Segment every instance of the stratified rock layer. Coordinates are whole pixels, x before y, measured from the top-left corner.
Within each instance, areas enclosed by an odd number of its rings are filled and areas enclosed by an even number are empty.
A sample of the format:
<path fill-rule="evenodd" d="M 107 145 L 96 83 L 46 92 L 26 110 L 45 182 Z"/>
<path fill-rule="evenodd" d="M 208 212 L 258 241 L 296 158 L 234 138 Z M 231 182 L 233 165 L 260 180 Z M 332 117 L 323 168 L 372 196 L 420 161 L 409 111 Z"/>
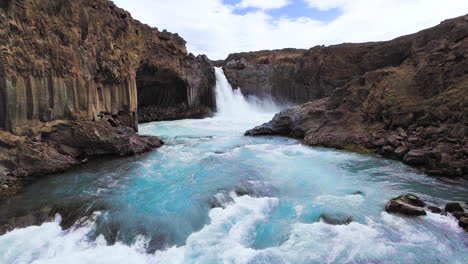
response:
<path fill-rule="evenodd" d="M 290 58 L 287 63 L 292 70 L 289 86 L 302 87 L 301 93 L 316 94 L 305 98 L 311 102 L 287 109 L 276 115 L 272 121 L 246 132 L 247 135 L 280 135 L 303 139 L 307 145 L 330 147 L 365 153 L 379 153 L 386 157 L 399 160 L 433 175 L 468 177 L 468 147 L 466 139 L 468 135 L 468 29 L 468 15 L 445 21 L 433 28 L 386 42 L 355 44 L 346 44 L 327 47 L 315 47 L 294 58 Z M 248 61 L 259 61 L 263 52 L 256 57 L 243 60 L 236 55 L 230 56 L 225 66 L 230 74 L 232 82 L 243 83 L 248 81 L 250 74 L 255 75 L 256 71 L 250 72 L 249 68 L 270 67 L 276 69 L 285 63 L 274 61 L 261 66 Z M 292 95 L 285 98 L 297 102 Z M 283 51 L 275 51 L 270 54 L 283 54 Z M 233 63 L 231 58 L 237 58 Z"/>

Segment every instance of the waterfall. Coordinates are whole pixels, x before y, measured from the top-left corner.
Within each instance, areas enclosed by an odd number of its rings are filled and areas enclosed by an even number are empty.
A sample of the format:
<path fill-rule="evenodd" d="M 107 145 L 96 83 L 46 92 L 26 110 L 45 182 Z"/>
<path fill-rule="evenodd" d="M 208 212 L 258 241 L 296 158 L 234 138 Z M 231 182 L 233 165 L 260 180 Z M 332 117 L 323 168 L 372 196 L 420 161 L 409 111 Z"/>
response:
<path fill-rule="evenodd" d="M 263 99 L 261 100 L 255 97 L 247 98 L 243 95 L 241 89 L 233 89 L 230 84 L 221 68 L 215 67 L 216 83 L 216 88 L 217 116 L 225 118 L 236 119 L 250 119 L 259 115 L 269 114 L 277 112 L 281 109 L 278 106 L 274 104 L 272 100 L 268 99 Z"/>

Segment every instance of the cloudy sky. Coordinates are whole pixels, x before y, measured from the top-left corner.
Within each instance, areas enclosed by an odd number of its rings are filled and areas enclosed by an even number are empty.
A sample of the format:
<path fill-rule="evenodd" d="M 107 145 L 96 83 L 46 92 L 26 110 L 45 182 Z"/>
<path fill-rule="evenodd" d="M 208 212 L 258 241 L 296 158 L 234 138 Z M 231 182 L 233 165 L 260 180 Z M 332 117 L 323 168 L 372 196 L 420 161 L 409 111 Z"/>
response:
<path fill-rule="evenodd" d="M 309 48 L 316 45 L 327 45 L 348 42 L 358 42 L 388 40 L 406 34 L 412 33 L 436 25 L 442 20 L 466 14 L 468 10 L 468 0 L 137 0 L 113 0 L 117 5 L 127 10 L 137 19 L 152 26 L 178 33 L 186 40 L 189 51 L 195 54 L 206 54 L 212 59 L 223 59 L 230 53 L 235 52 L 292 47 L 297 48 Z"/>

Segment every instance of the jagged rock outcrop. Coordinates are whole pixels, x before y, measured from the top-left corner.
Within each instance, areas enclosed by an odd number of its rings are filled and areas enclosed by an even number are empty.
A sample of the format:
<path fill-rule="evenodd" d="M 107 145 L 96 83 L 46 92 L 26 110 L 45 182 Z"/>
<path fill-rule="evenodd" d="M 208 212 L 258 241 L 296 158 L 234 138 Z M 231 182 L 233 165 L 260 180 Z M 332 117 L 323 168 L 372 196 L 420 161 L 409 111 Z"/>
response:
<path fill-rule="evenodd" d="M 311 84 L 306 89 L 319 91 L 320 96 L 306 98 L 311 102 L 287 109 L 276 115 L 272 121 L 246 132 L 247 135 L 282 135 L 301 139 L 308 145 L 329 147 L 367 153 L 379 153 L 386 157 L 402 161 L 432 175 L 468 177 L 468 78 L 468 15 L 445 21 L 435 27 L 387 42 L 356 44 L 346 44 L 327 47 L 316 47 L 307 51 L 302 55 L 292 60 L 295 75 L 291 79 L 292 85 L 297 87 L 296 80 Z M 225 65 L 233 71 L 248 71 L 248 67 L 232 70 L 232 66 Z M 248 76 L 248 72 L 237 75 Z"/>
<path fill-rule="evenodd" d="M 187 53 L 184 40 L 176 34 L 152 28 L 133 19 L 129 13 L 106 0 L 0 0 L 0 132 L 5 136 L 0 147 L 0 186 L 7 179 L 59 171 L 76 163 L 76 155 L 115 154 L 119 155 L 139 153 L 157 145 L 153 139 L 138 137 L 133 130 L 137 130 L 138 114 L 143 116 L 143 121 L 162 120 L 207 115 L 215 108 L 214 94 L 215 78 L 211 62 L 204 56 L 196 57 Z M 55 142 L 50 141 L 49 134 L 62 130 L 73 131 L 75 139 L 55 137 Z M 40 169 L 28 169 L 18 173 L 24 158 Z M 31 157 L 23 157 L 20 148 L 34 150 L 35 146 L 41 151 Z M 104 138 L 89 138 L 88 129 L 106 133 Z M 89 149 L 86 144 L 97 144 L 96 150 Z M 175 107 L 178 113 L 175 117 L 170 113 Z M 86 135 L 80 143 L 76 135 Z M 48 164 L 39 164 L 39 159 Z M 124 137 L 128 137 L 129 142 L 125 142 Z"/>

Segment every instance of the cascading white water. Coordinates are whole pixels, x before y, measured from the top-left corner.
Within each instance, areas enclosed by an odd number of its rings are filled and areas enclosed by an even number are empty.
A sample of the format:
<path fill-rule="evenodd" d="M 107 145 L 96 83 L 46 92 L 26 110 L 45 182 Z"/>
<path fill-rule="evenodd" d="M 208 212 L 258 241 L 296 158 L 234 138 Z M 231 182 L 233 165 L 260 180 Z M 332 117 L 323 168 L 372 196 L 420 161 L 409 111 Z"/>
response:
<path fill-rule="evenodd" d="M 280 107 L 275 104 L 271 99 L 262 99 L 262 100 L 253 97 L 248 99 L 242 93 L 241 89 L 233 89 L 221 68 L 215 67 L 216 83 L 216 99 L 217 103 L 218 117 L 233 119 L 251 119 L 261 115 L 274 113 L 279 111 Z"/>

